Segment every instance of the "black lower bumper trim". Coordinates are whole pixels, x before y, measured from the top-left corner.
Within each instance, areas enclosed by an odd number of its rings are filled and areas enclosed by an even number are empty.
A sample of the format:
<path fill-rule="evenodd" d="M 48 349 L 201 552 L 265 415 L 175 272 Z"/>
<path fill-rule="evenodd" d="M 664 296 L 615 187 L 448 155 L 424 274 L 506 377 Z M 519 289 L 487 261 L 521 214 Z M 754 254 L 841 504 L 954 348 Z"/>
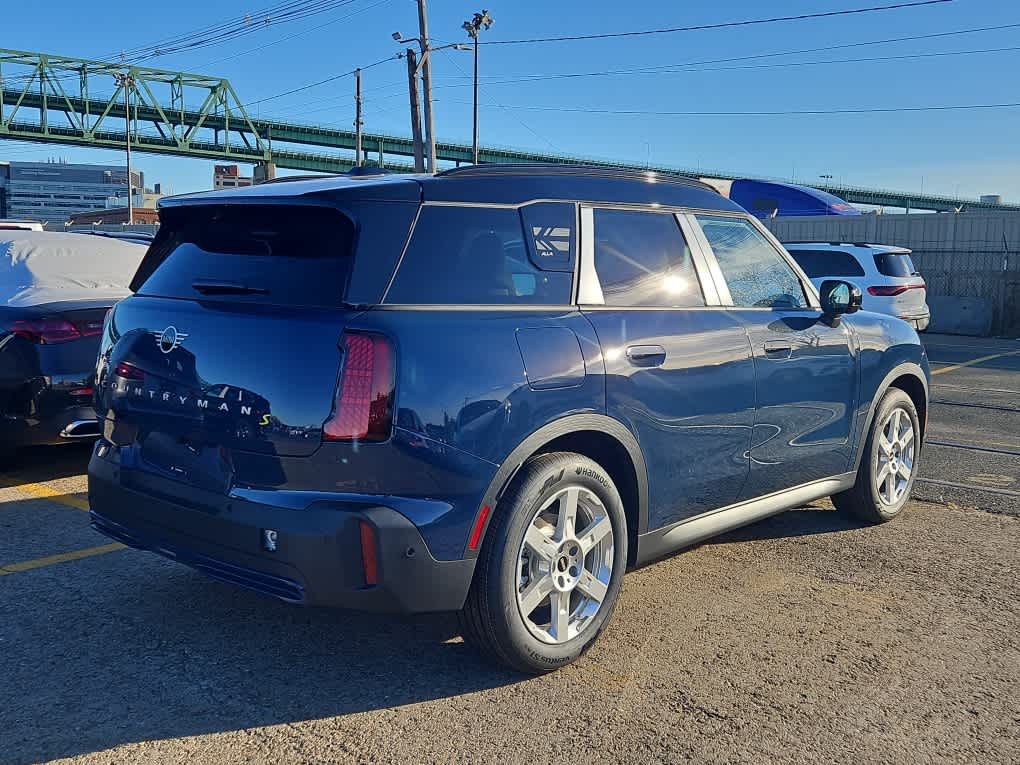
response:
<path fill-rule="evenodd" d="M 436 561 L 417 528 L 403 515 L 387 506 L 318 501 L 305 509 L 284 508 L 232 498 L 220 511 L 212 509 L 218 503 L 194 503 L 194 488 L 182 484 L 179 497 L 172 496 L 171 482 L 136 471 L 129 471 L 94 454 L 89 467 L 89 497 L 93 529 L 134 548 L 151 551 L 195 568 L 212 577 L 289 602 L 376 611 L 409 613 L 458 610 L 464 604 L 473 574 L 475 560 Z M 362 559 L 360 525 L 364 521 L 375 530 L 378 576 L 376 585 L 366 585 Z M 275 530 L 275 550 L 264 549 L 264 531 Z"/>

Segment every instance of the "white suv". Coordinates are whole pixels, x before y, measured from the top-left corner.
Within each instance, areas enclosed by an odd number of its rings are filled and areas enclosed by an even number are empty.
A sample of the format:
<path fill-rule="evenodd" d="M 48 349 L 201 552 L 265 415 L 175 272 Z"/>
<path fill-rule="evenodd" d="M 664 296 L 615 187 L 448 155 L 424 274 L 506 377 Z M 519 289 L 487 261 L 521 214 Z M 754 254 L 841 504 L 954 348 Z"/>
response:
<path fill-rule="evenodd" d="M 930 312 L 926 302 L 926 283 L 916 270 L 911 259 L 911 250 L 898 247 L 857 243 L 852 244 L 791 242 L 783 244 L 817 287 L 826 279 L 841 279 L 859 286 L 863 296 L 863 309 L 897 316 L 911 324 L 919 331 L 923 331 L 929 326 Z"/>

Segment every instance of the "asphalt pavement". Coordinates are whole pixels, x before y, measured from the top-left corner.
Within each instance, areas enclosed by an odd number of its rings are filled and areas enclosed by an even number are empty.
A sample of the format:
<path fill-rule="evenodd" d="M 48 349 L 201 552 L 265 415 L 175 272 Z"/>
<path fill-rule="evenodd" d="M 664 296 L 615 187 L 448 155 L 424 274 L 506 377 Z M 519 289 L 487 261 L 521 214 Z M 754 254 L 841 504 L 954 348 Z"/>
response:
<path fill-rule="evenodd" d="M 822 502 L 798 509 L 628 574 L 612 625 L 589 653 L 573 666 L 541 678 L 525 677 L 488 665 L 463 644 L 450 615 L 396 618 L 292 607 L 217 582 L 156 556 L 110 544 L 87 525 L 84 470 L 88 451 L 77 447 L 29 451 L 15 464 L 0 466 L 0 764 L 67 758 L 89 763 L 472 762 L 1020 762 L 1020 604 L 1017 600 L 1020 539 L 1020 342 L 925 335 L 934 371 L 929 436 L 915 499 L 893 524 L 861 527 Z"/>

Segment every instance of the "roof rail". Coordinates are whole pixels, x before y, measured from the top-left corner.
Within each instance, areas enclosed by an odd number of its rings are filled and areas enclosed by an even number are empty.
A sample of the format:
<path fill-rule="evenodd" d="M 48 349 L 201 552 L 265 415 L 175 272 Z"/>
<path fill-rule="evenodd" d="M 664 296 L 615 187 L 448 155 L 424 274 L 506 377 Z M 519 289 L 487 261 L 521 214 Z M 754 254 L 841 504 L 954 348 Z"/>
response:
<path fill-rule="evenodd" d="M 525 176 L 580 176 L 637 180 L 674 183 L 703 189 L 719 193 L 714 187 L 695 178 L 687 176 L 662 173 L 654 170 L 642 170 L 634 168 L 560 163 L 487 163 L 453 168 L 437 173 L 435 177 L 479 177 L 508 175 Z"/>

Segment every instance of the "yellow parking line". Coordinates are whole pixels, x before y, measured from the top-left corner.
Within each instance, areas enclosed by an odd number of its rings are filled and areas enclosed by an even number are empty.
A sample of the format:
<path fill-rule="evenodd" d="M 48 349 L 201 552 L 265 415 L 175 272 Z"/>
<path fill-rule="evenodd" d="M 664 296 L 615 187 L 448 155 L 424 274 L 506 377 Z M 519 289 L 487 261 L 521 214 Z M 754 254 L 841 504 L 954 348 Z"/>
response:
<path fill-rule="evenodd" d="M 67 562 L 104 554 L 125 548 L 125 545 L 118 543 L 112 543 L 105 545 L 81 549 L 61 554 L 15 563 L 0 565 L 0 576 L 32 570 L 60 563 Z"/>
<path fill-rule="evenodd" d="M 8 479 L 0 478 L 0 486 L 16 490 L 33 496 L 37 498 L 46 499 L 87 512 L 89 507 L 86 501 L 56 490 L 44 484 L 36 483 L 16 483 Z"/>
<path fill-rule="evenodd" d="M 933 376 L 953 371 L 987 361 L 1003 357 L 1016 355 L 1020 354 L 1020 350 L 994 354 L 981 357 L 968 361 L 940 368 L 931 372 Z"/>

